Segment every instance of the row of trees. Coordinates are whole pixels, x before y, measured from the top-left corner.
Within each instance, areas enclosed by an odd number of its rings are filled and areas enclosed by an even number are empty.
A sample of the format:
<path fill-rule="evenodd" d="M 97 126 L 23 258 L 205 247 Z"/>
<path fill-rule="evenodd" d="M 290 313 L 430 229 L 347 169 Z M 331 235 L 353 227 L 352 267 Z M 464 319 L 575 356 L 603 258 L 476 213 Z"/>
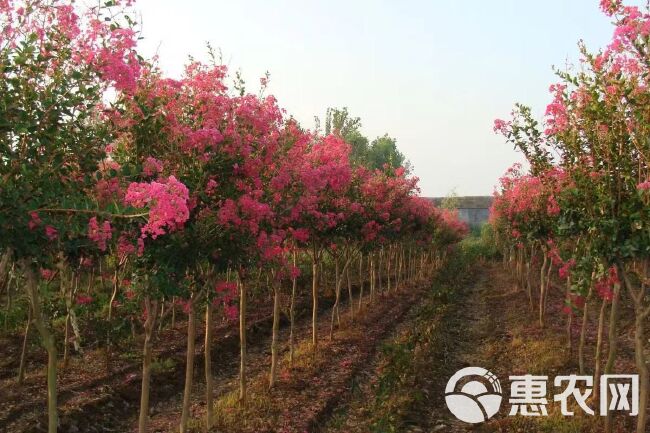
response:
<path fill-rule="evenodd" d="M 544 131 L 534 119 L 529 108 L 517 104 L 511 121 L 495 120 L 495 129 L 526 156 L 530 166 L 529 171 L 515 165 L 503 178 L 492 209 L 491 222 L 497 232 L 505 257 L 511 257 L 522 287 L 526 287 L 532 308 L 534 302 L 533 285 L 539 279 L 538 310 L 539 324 L 544 327 L 550 285 L 556 274 L 565 284 L 566 311 L 581 314 L 581 328 L 578 353 L 580 372 L 585 373 L 585 343 L 590 306 L 600 302 L 594 371 L 596 388 L 601 373 L 612 374 L 620 340 L 619 313 L 622 300 L 629 300 L 635 311 L 634 335 L 636 364 L 640 381 L 640 398 L 636 432 L 646 432 L 648 399 L 647 328 L 650 311 L 649 273 L 650 245 L 650 131 L 648 79 L 650 71 L 650 14 L 634 6 L 625 6 L 618 0 L 601 0 L 601 9 L 614 20 L 615 30 L 612 43 L 595 55 L 581 45 L 581 66 L 579 70 L 558 72 L 561 81 L 550 88 L 553 98 L 547 108 Z M 608 352 L 604 367 L 601 356 L 607 313 L 609 317 L 607 334 Z M 611 414 L 605 422 L 607 432 L 612 430 Z M 570 339 L 571 313 L 568 326 Z"/>
<path fill-rule="evenodd" d="M 69 329 L 78 335 L 77 307 L 98 301 L 109 325 L 105 345 L 108 354 L 113 344 L 110 325 L 125 307 L 137 312 L 142 321 L 142 376 L 139 432 L 146 432 L 149 409 L 149 389 L 154 338 L 160 322 L 180 299 L 188 316 L 186 377 L 180 432 L 187 430 L 193 374 L 198 309 L 205 309 L 205 342 L 207 426 L 212 422 L 211 326 L 216 311 L 240 319 L 240 399 L 246 401 L 246 323 L 249 286 L 256 275 L 265 274 L 273 296 L 273 331 L 269 387 L 277 380 L 280 289 L 286 282 L 292 286 L 290 312 L 292 331 L 297 277 L 296 256 L 308 257 L 312 265 L 312 349 L 318 349 L 317 322 L 321 263 L 326 253 L 336 263 L 336 301 L 332 318 L 338 310 L 343 277 L 358 260 L 359 272 L 369 274 L 371 301 L 375 299 L 377 282 L 385 281 L 387 290 L 404 279 L 418 277 L 467 231 L 451 212 L 436 210 L 427 200 L 418 197 L 417 183 L 393 156 L 380 166 L 355 159 L 345 135 L 335 121 L 326 135 L 304 129 L 278 106 L 274 96 L 265 96 L 266 78 L 257 96 L 236 85 L 233 92 L 226 84 L 227 70 L 213 58 L 211 63 L 190 62 L 180 79 L 170 79 L 138 54 L 131 2 L 111 0 L 81 10 L 68 1 L 38 0 L 19 3 L 0 2 L 3 31 L 0 35 L 0 239 L 2 280 L 10 275 L 29 299 L 28 326 L 33 323 L 48 354 L 48 431 L 57 431 L 57 343 L 51 320 L 53 309 L 66 314 L 64 365 L 67 358 Z M 392 154 L 399 155 L 392 140 Z"/>

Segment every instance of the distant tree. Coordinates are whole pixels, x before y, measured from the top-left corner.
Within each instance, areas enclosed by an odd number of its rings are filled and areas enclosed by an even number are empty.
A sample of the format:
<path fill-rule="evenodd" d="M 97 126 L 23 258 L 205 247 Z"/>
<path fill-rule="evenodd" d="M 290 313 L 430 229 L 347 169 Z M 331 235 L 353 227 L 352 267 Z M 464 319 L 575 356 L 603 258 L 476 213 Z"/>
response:
<path fill-rule="evenodd" d="M 325 135 L 336 134 L 344 138 L 351 134 L 360 133 L 361 123 L 361 119 L 358 117 L 351 117 L 347 107 L 340 108 L 333 108 L 329 107 L 326 112 L 325 127 Z"/>
<path fill-rule="evenodd" d="M 352 163 L 362 165 L 367 165 L 367 159 L 369 148 L 369 140 L 361 133 L 360 129 L 362 125 L 360 117 L 352 117 L 349 112 L 347 107 L 340 108 L 330 108 L 326 111 L 324 135 L 334 134 L 343 138 L 351 147 L 350 159 Z M 316 118 L 317 129 L 320 129 L 320 119 Z"/>
<path fill-rule="evenodd" d="M 378 137 L 372 141 L 368 150 L 368 167 L 374 169 L 381 168 L 386 164 L 395 168 L 402 167 L 406 164 L 406 158 L 397 148 L 396 140 L 386 134 L 384 136 Z"/>
<path fill-rule="evenodd" d="M 329 107 L 326 112 L 324 130 L 325 135 L 333 134 L 342 137 L 351 147 L 350 159 L 353 164 L 362 165 L 372 169 L 383 169 L 385 164 L 394 168 L 405 167 L 407 172 L 411 172 L 411 165 L 397 148 L 396 140 L 386 134 L 382 137 L 378 137 L 370 143 L 368 139 L 361 131 L 361 119 L 350 114 L 347 107 L 335 108 Z M 320 118 L 315 118 L 316 129 L 320 131 L 321 125 Z"/>
<path fill-rule="evenodd" d="M 447 196 L 442 199 L 440 207 L 444 209 L 454 210 L 459 208 L 460 200 L 458 195 L 455 189 L 452 189 Z"/>

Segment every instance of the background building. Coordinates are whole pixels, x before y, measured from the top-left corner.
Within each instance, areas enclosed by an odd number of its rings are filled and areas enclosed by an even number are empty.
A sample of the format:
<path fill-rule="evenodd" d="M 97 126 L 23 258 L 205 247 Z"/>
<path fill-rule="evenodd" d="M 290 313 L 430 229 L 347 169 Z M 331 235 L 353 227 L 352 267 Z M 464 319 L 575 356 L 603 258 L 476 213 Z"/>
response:
<path fill-rule="evenodd" d="M 451 198 L 455 204 L 459 214 L 459 218 L 468 223 L 472 227 L 477 227 L 488 221 L 489 209 L 493 200 L 493 196 L 459 196 Z M 450 198 L 441 197 L 433 197 L 435 198 L 430 198 L 436 206 L 440 207 L 443 201 Z"/>

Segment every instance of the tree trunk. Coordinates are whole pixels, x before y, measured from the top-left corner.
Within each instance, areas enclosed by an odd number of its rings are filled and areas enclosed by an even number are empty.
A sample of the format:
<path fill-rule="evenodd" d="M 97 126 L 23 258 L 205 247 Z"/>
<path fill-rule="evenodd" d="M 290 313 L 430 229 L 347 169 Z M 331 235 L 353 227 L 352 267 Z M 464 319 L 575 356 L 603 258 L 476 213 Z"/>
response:
<path fill-rule="evenodd" d="M 70 316 L 69 311 L 67 315 L 66 315 L 64 331 L 64 351 L 62 365 L 62 370 L 66 369 L 68 365 L 69 338 L 70 320 Z"/>
<path fill-rule="evenodd" d="M 374 252 L 369 255 L 369 262 L 370 284 L 370 300 L 371 304 L 374 300 L 375 290 L 375 273 L 374 256 Z"/>
<path fill-rule="evenodd" d="M 646 361 L 645 350 L 645 323 L 648 315 L 637 312 L 637 316 L 635 322 L 635 357 L 639 378 L 639 412 L 637 418 L 637 433 L 646 433 L 649 379 L 648 365 Z"/>
<path fill-rule="evenodd" d="M 116 265 L 116 268 L 114 274 L 113 283 L 113 287 L 108 307 L 107 317 L 107 321 L 109 322 L 113 319 L 112 318 L 113 305 L 116 299 L 118 291 L 119 285 L 118 278 L 119 280 L 119 272 Z"/>
<path fill-rule="evenodd" d="M 530 249 L 530 254 L 527 258 L 525 265 L 526 279 L 525 277 L 526 283 L 526 289 L 529 300 L 529 303 L 531 311 L 534 311 L 534 306 L 532 289 L 531 274 L 532 261 L 534 257 L 535 251 L 535 247 L 533 243 Z"/>
<path fill-rule="evenodd" d="M 391 273 L 392 251 L 392 247 L 389 246 L 387 253 L 386 262 L 387 262 L 386 266 L 387 284 L 387 293 L 391 293 L 391 277 L 392 279 Z"/>
<path fill-rule="evenodd" d="M 171 323 L 170 325 L 171 329 L 175 329 L 176 315 L 176 298 L 174 297 L 172 297 L 171 302 L 172 313 L 171 318 Z"/>
<path fill-rule="evenodd" d="M 294 355 L 294 343 L 295 309 L 295 301 L 297 285 L 297 280 L 294 276 L 292 279 L 292 290 L 290 306 L 290 324 L 289 347 L 289 358 L 290 366 L 293 367 Z M 296 267 L 296 252 L 294 249 L 293 254 L 293 266 Z"/>
<path fill-rule="evenodd" d="M 566 282 L 565 297 L 565 302 L 567 302 L 569 307 L 569 313 L 567 319 L 566 329 L 567 335 L 567 347 L 569 350 L 570 357 L 573 357 L 573 346 L 572 329 L 573 313 L 573 309 L 571 304 L 570 293 L 571 285 L 570 281 L 572 280 L 568 277 Z"/>
<path fill-rule="evenodd" d="M 545 288 L 545 279 L 546 269 L 548 261 L 548 258 L 544 250 L 543 252 L 544 257 L 542 266 L 540 272 L 540 287 L 539 310 L 539 321 L 540 327 L 544 328 L 544 310 Z"/>
<path fill-rule="evenodd" d="M 352 290 L 352 283 L 350 273 L 350 268 L 349 265 L 346 269 L 347 285 L 349 298 L 350 310 L 350 318 L 353 323 L 355 319 L 354 310 L 354 302 Z"/>
<path fill-rule="evenodd" d="M 614 283 L 614 292 L 610 314 L 608 338 L 609 349 L 608 352 L 608 358 L 604 370 L 604 374 L 611 374 L 617 357 L 618 335 L 618 308 L 620 293 L 620 283 Z M 607 433 L 611 433 L 613 422 L 613 415 L 612 411 L 609 411 L 605 421 L 605 430 Z"/>
<path fill-rule="evenodd" d="M 154 335 L 156 316 L 158 312 L 157 301 L 151 301 L 149 297 L 145 297 L 144 301 L 146 314 L 147 316 L 144 324 L 144 328 L 143 363 L 142 372 L 141 395 L 138 429 L 138 433 L 146 433 L 149 413 L 150 378 L 151 376 L 152 344 Z"/>
<path fill-rule="evenodd" d="M 119 285 L 118 281 L 119 277 L 119 272 L 116 264 L 116 268 L 114 272 L 113 283 L 113 287 L 108 307 L 107 316 L 106 343 L 105 351 L 106 357 L 105 355 L 106 369 L 107 373 L 111 373 L 112 363 L 111 361 L 112 357 L 112 325 L 113 305 L 116 299 L 118 291 Z"/>
<path fill-rule="evenodd" d="M 579 370 L 580 375 L 585 375 L 585 367 L 584 352 L 586 340 L 586 334 L 588 322 L 588 310 L 592 296 L 593 292 L 593 285 L 590 284 L 589 291 L 584 303 L 579 344 L 578 350 L 578 354 Z"/>
<path fill-rule="evenodd" d="M 359 298 L 358 309 L 359 313 L 361 312 L 363 305 L 364 287 L 363 266 L 363 254 L 361 251 L 359 254 L 359 287 L 360 291 Z"/>
<path fill-rule="evenodd" d="M 382 246 L 378 254 L 377 273 L 378 285 L 378 289 L 380 293 L 381 293 L 383 289 L 382 272 L 382 262 L 384 250 Z"/>
<path fill-rule="evenodd" d="M 206 395 L 206 429 L 208 432 L 211 428 L 213 423 L 213 385 L 212 366 L 211 353 L 212 333 L 213 311 L 213 305 L 211 300 L 207 299 L 206 305 L 205 322 L 204 358 L 204 366 L 206 383 L 206 387 L 205 391 Z"/>
<path fill-rule="evenodd" d="M 602 347 L 603 336 L 605 317 L 607 302 L 605 299 L 602 299 L 601 306 L 599 316 L 595 354 L 594 363 L 594 387 L 593 398 L 597 401 L 599 401 L 599 395 L 600 377 L 601 369 Z"/>
<path fill-rule="evenodd" d="M 193 293 L 189 300 L 189 306 L 187 330 L 187 342 L 186 365 L 185 380 L 182 407 L 180 426 L 180 433 L 186 433 L 189 416 L 194 370 L 195 347 L 196 329 L 195 307 L 194 303 L 195 297 Z"/>
<path fill-rule="evenodd" d="M 48 426 L 48 433 L 56 433 L 58 426 L 57 397 L 57 352 L 54 337 L 47 325 L 41 309 L 41 302 L 38 290 L 38 283 L 37 278 L 30 264 L 24 262 L 22 266 L 25 277 L 25 286 L 30 301 L 34 319 L 34 324 L 38 331 L 41 337 L 42 343 L 48 354 L 47 377 L 47 394 Z"/>
<path fill-rule="evenodd" d="M 274 293 L 273 316 L 272 334 L 271 353 L 271 366 L 269 378 L 269 389 L 273 388 L 275 384 L 277 376 L 278 348 L 278 339 L 280 319 L 280 290 L 278 284 L 274 284 Z"/>
<path fill-rule="evenodd" d="M 26 355 L 27 347 L 29 332 L 31 328 L 32 319 L 32 310 L 31 306 L 28 306 L 28 315 L 26 323 L 22 347 L 17 381 L 20 386 L 23 383 L 25 372 Z"/>
<path fill-rule="evenodd" d="M 330 340 L 333 340 L 333 333 L 335 317 L 338 312 L 340 298 L 339 267 L 339 260 L 337 256 L 335 259 L 335 301 L 334 305 L 332 309 L 331 317 L 330 330 Z"/>
<path fill-rule="evenodd" d="M 246 314 L 247 298 L 246 287 L 243 278 L 242 271 L 240 270 L 238 279 L 240 290 L 240 321 L 239 325 L 240 337 L 240 364 L 239 387 L 239 394 L 240 404 L 245 407 L 246 404 L 246 356 L 247 351 L 246 330 Z"/>
<path fill-rule="evenodd" d="M 318 252 L 314 251 L 312 257 L 312 348 L 315 354 L 318 346 L 318 334 L 317 330 L 318 310 L 318 284 L 319 280 L 318 269 L 319 261 L 317 257 L 317 253 Z"/>

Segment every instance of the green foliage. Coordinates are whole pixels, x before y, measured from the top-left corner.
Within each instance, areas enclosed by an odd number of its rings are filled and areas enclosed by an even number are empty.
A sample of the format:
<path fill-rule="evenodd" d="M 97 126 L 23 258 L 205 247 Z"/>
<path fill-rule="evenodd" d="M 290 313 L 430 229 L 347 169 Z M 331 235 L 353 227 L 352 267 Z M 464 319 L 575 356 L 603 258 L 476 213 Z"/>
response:
<path fill-rule="evenodd" d="M 367 165 L 371 168 L 379 169 L 386 165 L 396 168 L 399 167 L 404 166 L 406 161 L 405 157 L 397 148 L 396 140 L 386 134 L 384 136 L 376 138 L 370 145 L 367 158 Z"/>
<path fill-rule="evenodd" d="M 444 209 L 449 209 L 451 210 L 458 209 L 460 204 L 460 200 L 458 195 L 455 189 L 453 189 L 447 196 L 443 198 L 441 202 L 440 207 Z"/>
<path fill-rule="evenodd" d="M 342 108 L 328 108 L 326 112 L 324 133 L 340 135 L 351 147 L 351 161 L 356 164 L 365 166 L 370 169 L 381 169 L 386 165 L 393 168 L 404 167 L 409 169 L 410 164 L 406 159 L 403 153 L 398 150 L 396 139 L 391 137 L 387 134 L 381 137 L 378 137 L 371 142 L 361 132 L 362 123 L 360 118 L 351 116 L 346 106 Z M 316 118 L 317 129 L 320 129 L 320 120 Z"/>

